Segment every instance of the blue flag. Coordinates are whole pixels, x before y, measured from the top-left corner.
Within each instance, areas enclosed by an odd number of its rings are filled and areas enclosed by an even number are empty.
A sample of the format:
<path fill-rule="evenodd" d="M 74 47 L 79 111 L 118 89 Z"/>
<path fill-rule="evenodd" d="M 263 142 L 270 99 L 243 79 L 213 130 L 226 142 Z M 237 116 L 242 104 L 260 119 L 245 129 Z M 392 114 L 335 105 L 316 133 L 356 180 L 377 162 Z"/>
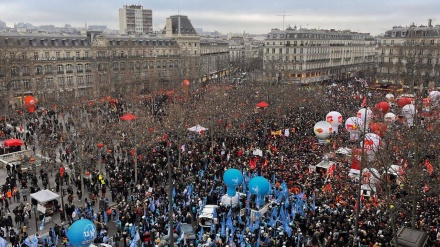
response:
<path fill-rule="evenodd" d="M 173 187 L 172 190 L 172 197 L 173 199 L 176 195 L 175 187 Z"/>
<path fill-rule="evenodd" d="M 150 197 L 150 208 L 151 212 L 153 212 L 154 214 L 155 210 L 155 204 L 151 199 Z"/>
<path fill-rule="evenodd" d="M 135 227 L 136 229 L 135 225 L 132 225 L 129 230 L 130 230 L 130 236 L 133 238 L 135 235 Z"/>
<path fill-rule="evenodd" d="M 40 224 L 39 229 L 42 230 L 44 229 L 45 219 L 45 214 L 43 218 L 44 219 L 42 219 Z"/>
<path fill-rule="evenodd" d="M 0 247 L 8 247 L 7 244 L 6 240 L 4 238 L 0 237 Z"/>
<path fill-rule="evenodd" d="M 104 223 L 107 223 L 108 221 L 108 216 L 106 211 L 103 211 L 104 216 L 103 214 Z"/>
<path fill-rule="evenodd" d="M 204 234 L 204 229 L 202 226 L 198 234 L 198 240 L 201 241 Z"/>
<path fill-rule="evenodd" d="M 315 199 L 315 194 L 313 191 L 312 198 L 312 203 L 311 208 L 314 212 L 316 208 Z"/>
<path fill-rule="evenodd" d="M 228 219 L 226 223 L 226 226 L 230 229 L 232 234 L 235 232 L 235 229 L 232 222 L 231 216 L 229 214 Z"/>
<path fill-rule="evenodd" d="M 225 236 L 226 234 L 226 226 L 225 219 L 225 215 L 223 215 L 223 217 L 221 225 L 221 230 L 220 234 L 221 236 Z"/>

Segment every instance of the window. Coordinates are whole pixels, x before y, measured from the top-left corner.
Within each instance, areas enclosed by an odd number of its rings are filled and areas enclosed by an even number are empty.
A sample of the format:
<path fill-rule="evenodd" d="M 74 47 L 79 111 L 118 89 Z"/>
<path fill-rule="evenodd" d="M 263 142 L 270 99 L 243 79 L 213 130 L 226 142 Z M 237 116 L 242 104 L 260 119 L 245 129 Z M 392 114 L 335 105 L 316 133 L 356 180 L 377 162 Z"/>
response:
<path fill-rule="evenodd" d="M 75 52 L 75 57 L 78 58 L 80 58 L 80 52 L 78 51 Z"/>
<path fill-rule="evenodd" d="M 49 52 L 45 52 L 45 56 L 44 54 L 45 59 L 49 59 L 50 57 L 50 53 Z"/>
<path fill-rule="evenodd" d="M 393 54 L 393 49 L 389 49 L 389 54 Z"/>
<path fill-rule="evenodd" d="M 87 58 L 89 57 L 89 51 L 85 51 L 84 53 L 84 57 Z"/>
<path fill-rule="evenodd" d="M 84 79 L 82 75 L 81 76 L 77 76 L 77 84 L 80 85 L 84 84 Z"/>
<path fill-rule="evenodd" d="M 55 57 L 58 59 L 60 59 L 60 52 L 57 51 L 55 54 Z"/>
<path fill-rule="evenodd" d="M 20 88 L 20 86 L 19 81 L 12 81 L 11 84 L 12 89 L 16 90 Z"/>
<path fill-rule="evenodd" d="M 71 55 L 70 52 L 66 52 L 66 57 L 67 59 L 71 59 Z"/>
<path fill-rule="evenodd" d="M 83 65 L 81 64 L 77 64 L 77 72 L 83 72 Z"/>
<path fill-rule="evenodd" d="M 36 60 L 40 59 L 39 58 L 39 56 L 38 52 L 34 52 L 33 58 Z"/>
<path fill-rule="evenodd" d="M 91 75 L 86 75 L 86 84 L 91 84 L 92 80 Z"/>
<path fill-rule="evenodd" d="M 113 70 L 119 70 L 119 64 L 115 62 L 114 64 L 113 62 Z"/>
<path fill-rule="evenodd" d="M 123 62 L 120 63 L 120 68 L 121 70 L 125 70 L 125 63 Z"/>
<path fill-rule="evenodd" d="M 66 82 L 68 86 L 72 86 L 73 84 L 73 76 L 67 76 L 66 78 Z"/>
<path fill-rule="evenodd" d="M 394 40 L 391 40 L 391 45 L 394 45 Z"/>
<path fill-rule="evenodd" d="M 22 74 L 25 76 L 30 74 L 30 71 L 28 66 L 23 66 L 21 70 L 22 70 Z"/>
<path fill-rule="evenodd" d="M 387 41 L 386 43 L 386 40 L 383 40 L 382 43 L 384 45 L 386 45 Z"/>
<path fill-rule="evenodd" d="M 53 87 L 53 78 L 51 77 L 46 77 L 45 80 L 45 85 L 48 89 L 49 88 Z"/>
<path fill-rule="evenodd" d="M 18 67 L 15 66 L 11 68 L 11 76 L 17 76 L 19 73 L 19 71 Z"/>
<path fill-rule="evenodd" d="M 64 73 L 64 69 L 63 65 L 59 64 L 61 65 L 57 65 L 57 73 L 60 74 Z"/>
<path fill-rule="evenodd" d="M 43 72 L 43 68 L 40 66 L 36 66 L 35 69 L 35 74 L 37 75 L 41 75 Z"/>
<path fill-rule="evenodd" d="M 87 72 L 91 72 L 91 64 L 87 63 L 86 65 L 85 63 L 85 71 Z"/>
<path fill-rule="evenodd" d="M 26 89 L 30 89 L 31 87 L 31 83 L 29 79 L 23 79 L 22 83 L 23 81 L 23 88 Z"/>
<path fill-rule="evenodd" d="M 65 78 L 63 77 L 59 77 L 57 78 L 58 80 L 58 85 L 60 86 L 64 86 L 65 84 Z"/>
<path fill-rule="evenodd" d="M 44 71 L 45 69 L 45 74 L 51 74 L 53 70 L 52 67 L 52 65 L 45 65 Z"/>
<path fill-rule="evenodd" d="M 434 40 L 430 40 L 430 45 L 434 45 L 434 43 L 435 45 Z"/>
<path fill-rule="evenodd" d="M 68 73 L 72 73 L 73 72 L 72 65 L 71 64 L 67 64 L 66 67 L 66 72 Z"/>

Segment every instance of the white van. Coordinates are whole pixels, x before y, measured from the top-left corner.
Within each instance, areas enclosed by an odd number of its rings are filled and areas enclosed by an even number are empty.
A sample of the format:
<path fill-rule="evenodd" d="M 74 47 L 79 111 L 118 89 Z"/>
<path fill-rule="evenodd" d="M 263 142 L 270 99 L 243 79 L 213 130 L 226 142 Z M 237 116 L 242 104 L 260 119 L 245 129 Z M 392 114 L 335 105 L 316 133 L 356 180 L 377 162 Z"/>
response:
<path fill-rule="evenodd" d="M 219 207 L 216 205 L 205 205 L 203 209 L 202 208 L 202 213 L 200 214 L 198 218 L 198 222 L 201 227 L 210 228 L 212 224 L 217 224 L 218 222 L 218 220 L 216 216 L 214 219 L 214 211 Z"/>

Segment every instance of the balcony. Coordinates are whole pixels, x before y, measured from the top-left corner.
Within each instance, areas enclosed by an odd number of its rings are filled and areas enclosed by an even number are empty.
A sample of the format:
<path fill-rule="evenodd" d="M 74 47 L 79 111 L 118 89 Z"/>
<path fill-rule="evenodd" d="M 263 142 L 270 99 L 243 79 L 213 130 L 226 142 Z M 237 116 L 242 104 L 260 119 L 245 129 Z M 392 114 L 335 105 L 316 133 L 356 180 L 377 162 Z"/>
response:
<path fill-rule="evenodd" d="M 73 70 L 66 70 L 66 73 L 73 73 Z"/>
<path fill-rule="evenodd" d="M 89 69 L 85 69 L 85 72 L 91 72 L 93 70 Z"/>
<path fill-rule="evenodd" d="M 57 74 L 64 74 L 64 71 L 57 71 Z"/>
<path fill-rule="evenodd" d="M 85 71 L 82 69 L 78 69 L 77 72 L 79 73 L 83 73 Z"/>

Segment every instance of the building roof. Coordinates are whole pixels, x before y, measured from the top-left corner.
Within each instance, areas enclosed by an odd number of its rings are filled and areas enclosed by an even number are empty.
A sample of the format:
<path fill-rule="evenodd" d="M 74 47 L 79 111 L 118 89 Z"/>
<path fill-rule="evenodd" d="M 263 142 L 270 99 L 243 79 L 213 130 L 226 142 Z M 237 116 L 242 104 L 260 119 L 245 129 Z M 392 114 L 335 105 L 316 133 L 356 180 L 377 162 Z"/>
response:
<path fill-rule="evenodd" d="M 367 33 L 363 33 L 353 32 L 349 30 L 342 30 L 342 31 L 331 29 L 332 30 L 314 29 L 309 29 L 301 28 L 299 29 L 290 27 L 285 30 L 276 29 L 272 29 L 270 33 L 267 34 L 266 39 L 288 39 L 286 40 L 295 39 L 299 40 L 304 39 L 313 39 L 320 40 L 324 39 L 341 40 L 374 40 L 374 37 Z"/>
<path fill-rule="evenodd" d="M 383 37 L 384 38 L 413 38 L 434 37 L 440 37 L 440 27 L 439 25 L 435 26 L 418 26 L 412 25 L 408 27 L 404 27 L 398 26 L 394 27 L 390 30 L 386 31 Z"/>
<path fill-rule="evenodd" d="M 79 35 L 49 34 L 36 34 L 2 33 L 0 36 L 0 46 L 20 46 L 27 47 L 25 46 L 43 47 L 49 47 L 56 46 L 54 47 L 69 46 L 90 46 L 90 41 L 87 36 Z"/>
<path fill-rule="evenodd" d="M 180 34 L 186 34 L 197 35 L 197 33 L 194 28 L 187 16 L 181 15 L 173 15 L 175 16 L 170 16 L 172 23 L 172 34 L 179 34 L 179 24 L 180 26 Z"/>

